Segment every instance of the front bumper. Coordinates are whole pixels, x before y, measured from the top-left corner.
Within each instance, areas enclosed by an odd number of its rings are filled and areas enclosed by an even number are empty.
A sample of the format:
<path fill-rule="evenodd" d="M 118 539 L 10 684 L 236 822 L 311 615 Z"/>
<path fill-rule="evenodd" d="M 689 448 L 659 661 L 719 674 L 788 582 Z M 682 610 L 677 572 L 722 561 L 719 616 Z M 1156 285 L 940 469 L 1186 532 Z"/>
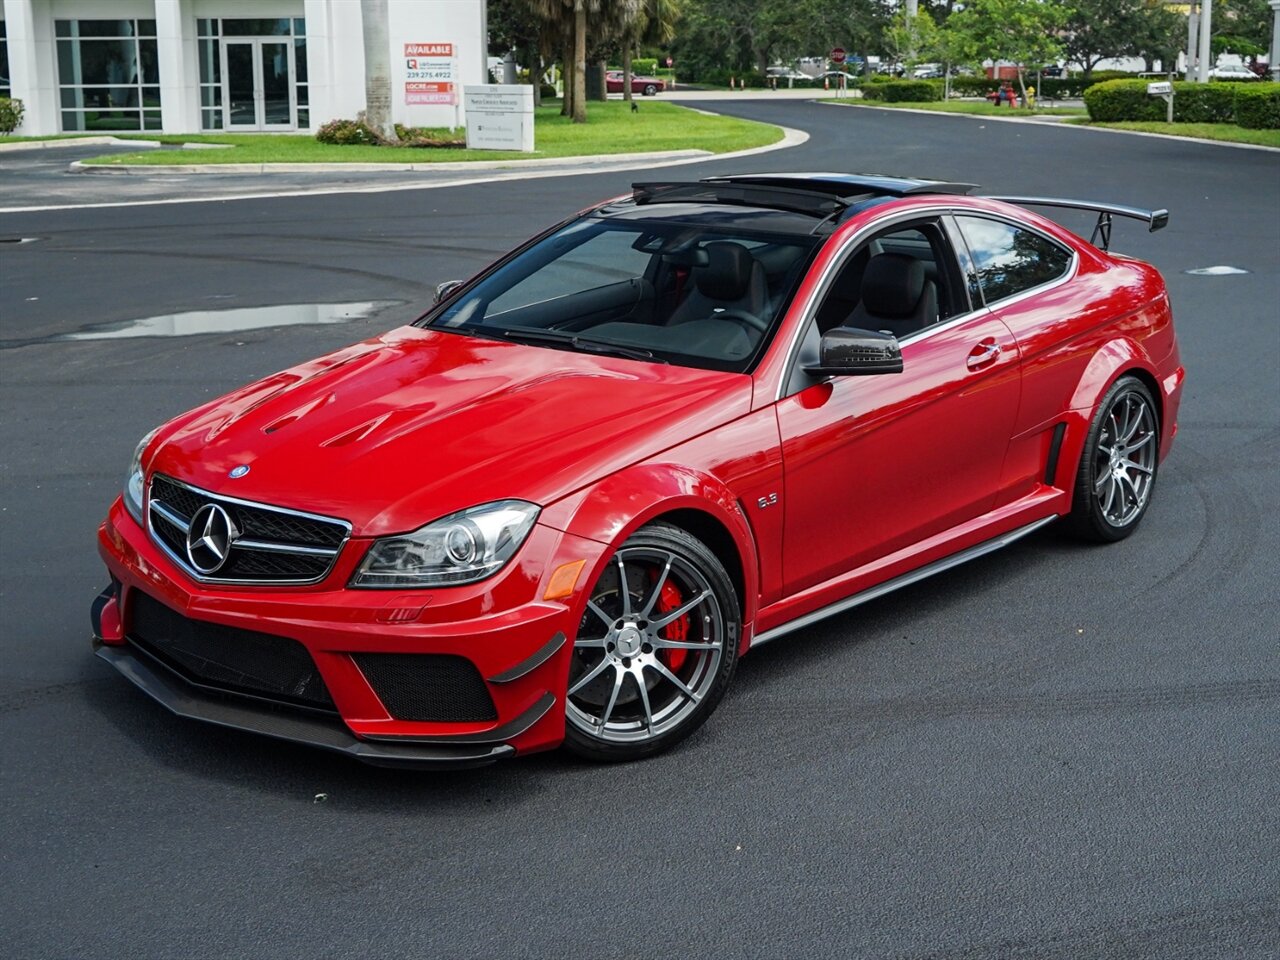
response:
<path fill-rule="evenodd" d="M 347 549 L 329 579 L 315 587 L 214 589 L 194 582 L 175 567 L 117 501 L 99 532 L 99 549 L 114 582 L 93 604 L 94 652 L 174 714 L 342 753 L 368 763 L 387 766 L 467 767 L 554 747 L 563 740 L 565 691 L 580 593 L 586 585 L 580 582 L 574 595 L 562 601 L 541 601 L 545 581 L 560 563 L 585 558 L 591 570 L 603 549 L 599 544 L 546 528 L 537 528 L 521 553 L 530 558 L 488 582 L 465 588 L 416 592 L 353 590 L 344 587 L 360 551 Z M 303 647 L 323 684 L 324 708 L 257 689 L 227 688 L 225 663 L 213 663 L 212 676 L 190 672 L 190 658 L 176 663 L 134 631 L 144 606 L 160 604 L 176 624 L 235 635 L 242 644 L 258 637 Z M 423 654 L 445 659 L 464 658 L 493 705 L 486 719 L 445 720 L 421 716 L 409 719 L 367 665 L 371 656 L 409 663 Z M 505 603 L 515 594 L 526 602 Z"/>

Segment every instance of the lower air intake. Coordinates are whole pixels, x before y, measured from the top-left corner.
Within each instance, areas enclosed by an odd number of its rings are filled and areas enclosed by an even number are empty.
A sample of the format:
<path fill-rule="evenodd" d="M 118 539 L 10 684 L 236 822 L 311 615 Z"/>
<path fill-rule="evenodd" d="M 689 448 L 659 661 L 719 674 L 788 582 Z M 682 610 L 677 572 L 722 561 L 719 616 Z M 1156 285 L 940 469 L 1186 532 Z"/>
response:
<path fill-rule="evenodd" d="M 429 722 L 479 722 L 497 720 L 497 713 L 485 683 L 475 666 L 466 657 L 438 654 L 356 654 L 352 657 L 391 716 L 399 720 Z"/>

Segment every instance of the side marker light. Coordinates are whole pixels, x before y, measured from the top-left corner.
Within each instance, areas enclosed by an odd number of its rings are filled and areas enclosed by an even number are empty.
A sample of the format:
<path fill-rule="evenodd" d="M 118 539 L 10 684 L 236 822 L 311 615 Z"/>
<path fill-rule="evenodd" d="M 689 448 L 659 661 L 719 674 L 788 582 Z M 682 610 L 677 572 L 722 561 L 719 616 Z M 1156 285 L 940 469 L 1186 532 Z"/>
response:
<path fill-rule="evenodd" d="M 563 599 L 569 597 L 574 591 L 578 577 L 585 564 L 585 559 L 563 564 L 555 570 L 550 579 L 544 595 L 545 600 Z"/>

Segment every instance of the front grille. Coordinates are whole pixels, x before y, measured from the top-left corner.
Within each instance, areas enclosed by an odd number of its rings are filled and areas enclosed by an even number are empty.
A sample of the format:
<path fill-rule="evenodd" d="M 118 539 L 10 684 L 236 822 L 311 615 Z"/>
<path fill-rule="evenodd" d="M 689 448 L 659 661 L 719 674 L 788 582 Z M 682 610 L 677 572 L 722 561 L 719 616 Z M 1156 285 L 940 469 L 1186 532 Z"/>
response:
<path fill-rule="evenodd" d="M 497 713 L 485 683 L 472 661 L 460 656 L 439 654 L 354 654 L 353 658 L 390 714 L 398 720 L 437 722 L 476 722 L 497 720 Z"/>
<path fill-rule="evenodd" d="M 192 577 L 205 582 L 247 584 L 302 584 L 319 582 L 329 573 L 351 529 L 344 521 L 216 495 L 158 474 L 152 478 L 149 495 L 149 528 L 153 539 Z M 224 561 L 215 569 L 196 569 L 186 546 L 193 516 L 206 504 L 215 504 L 225 511 L 234 529 Z"/>
<path fill-rule="evenodd" d="M 136 589 L 130 593 L 128 639 L 190 681 L 234 693 L 249 694 L 286 703 L 336 712 L 328 690 L 305 646 L 292 639 L 187 618 Z"/>

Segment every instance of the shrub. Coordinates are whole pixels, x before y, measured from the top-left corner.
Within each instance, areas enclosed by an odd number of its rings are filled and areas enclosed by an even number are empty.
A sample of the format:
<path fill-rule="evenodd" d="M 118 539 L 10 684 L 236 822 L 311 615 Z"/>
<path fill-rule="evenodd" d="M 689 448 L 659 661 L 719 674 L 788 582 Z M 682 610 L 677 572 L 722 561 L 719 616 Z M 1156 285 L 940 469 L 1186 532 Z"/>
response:
<path fill-rule="evenodd" d="M 336 119 L 323 124 L 317 131 L 315 135 L 316 140 L 323 143 L 344 145 L 357 144 L 378 144 L 382 139 L 362 121 L 346 119 Z"/>
<path fill-rule="evenodd" d="M 1229 84 L 1214 82 L 1203 84 L 1198 83 L 1174 82 L 1174 118 L 1177 122 L 1200 123 L 1230 123 L 1235 121 L 1234 102 L 1234 88 Z M 1166 108 L 1162 99 L 1152 98 L 1158 100 L 1162 113 Z"/>
<path fill-rule="evenodd" d="M 21 123 L 25 108 L 22 100 L 6 98 L 0 98 L 0 134 L 8 134 L 13 132 Z"/>
<path fill-rule="evenodd" d="M 1083 93 L 1090 120 L 1098 122 L 1141 121 L 1159 121 L 1167 118 L 1167 106 L 1162 98 L 1150 96 L 1146 92 L 1148 81 L 1144 79 L 1107 80 L 1089 88 Z M 1213 82 L 1205 84 L 1174 81 L 1174 122 L 1199 123 L 1230 123 L 1236 121 L 1236 90 L 1253 89 L 1258 85 L 1241 86 Z"/>
<path fill-rule="evenodd" d="M 1233 90 L 1236 122 L 1242 127 L 1253 129 L 1280 129 L 1280 83 L 1254 83 L 1236 85 Z"/>
<path fill-rule="evenodd" d="M 657 68 L 657 58 L 633 58 L 632 63 L 633 75 L 642 75 L 653 76 Z"/>
<path fill-rule="evenodd" d="M 395 128 L 401 146 L 425 148 L 447 147 L 445 148 L 465 147 L 465 136 L 451 132 L 429 128 L 407 127 L 396 123 Z"/>
<path fill-rule="evenodd" d="M 984 76 L 960 75 L 952 78 L 951 85 L 952 91 L 961 96 L 984 96 L 988 93 L 994 91 L 1001 85 L 1002 81 Z"/>
<path fill-rule="evenodd" d="M 941 82 L 924 80 L 899 80 L 885 83 L 866 84 L 863 88 L 863 98 L 888 102 L 917 102 L 940 101 L 943 97 L 943 87 Z"/>
<path fill-rule="evenodd" d="M 1162 99 L 1148 95 L 1146 91 L 1148 81 L 1135 79 L 1105 81 L 1094 84 L 1084 92 L 1085 105 L 1091 120 L 1097 122 L 1141 121 L 1158 121 L 1166 118 L 1166 105 Z M 1175 87 L 1175 110 L 1179 92 Z"/>
<path fill-rule="evenodd" d="M 557 98 L 558 93 L 554 85 L 547 83 L 542 83 L 540 90 L 540 95 L 543 100 Z"/>

